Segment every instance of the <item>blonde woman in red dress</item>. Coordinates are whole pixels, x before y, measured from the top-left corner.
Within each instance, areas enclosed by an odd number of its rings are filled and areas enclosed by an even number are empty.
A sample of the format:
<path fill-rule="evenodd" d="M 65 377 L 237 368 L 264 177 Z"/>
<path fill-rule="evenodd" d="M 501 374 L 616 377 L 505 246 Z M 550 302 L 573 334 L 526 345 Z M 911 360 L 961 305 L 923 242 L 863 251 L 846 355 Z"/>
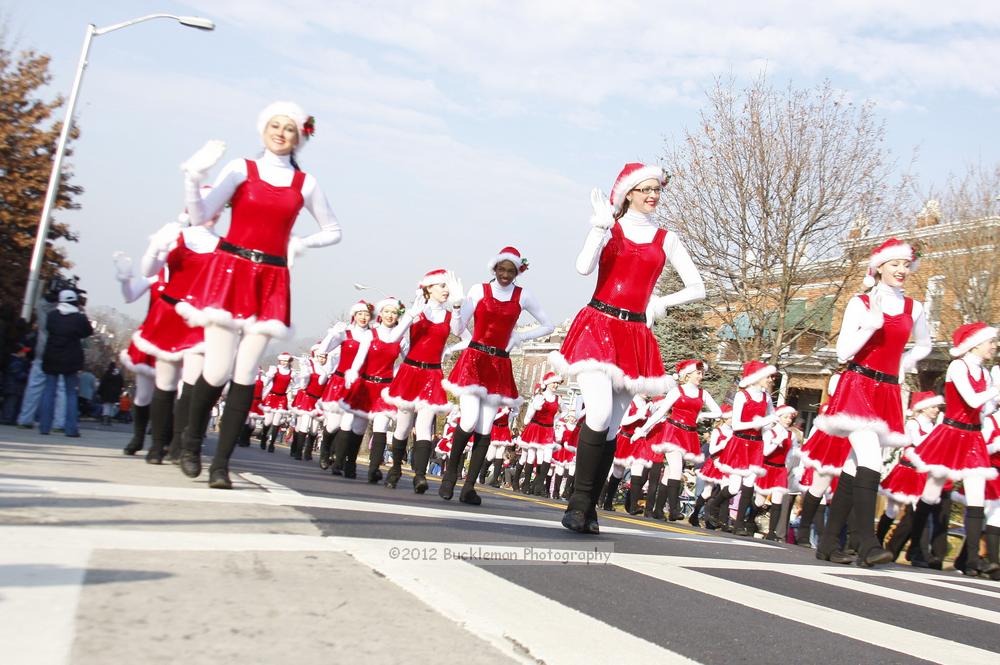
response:
<path fill-rule="evenodd" d="M 709 436 L 709 457 L 697 472 L 698 477 L 704 481 L 704 488 L 696 500 L 689 522 L 693 526 L 697 527 L 701 526 L 699 515 L 714 492 L 721 491 L 721 486 L 727 482 L 728 478 L 716 466 L 716 460 L 723 451 L 733 434 L 731 426 L 732 406 L 724 403 L 721 407 L 721 414 Z M 709 514 L 706 509 L 705 522 L 709 522 Z M 715 523 L 719 522 L 716 515 Z"/>
<path fill-rule="evenodd" d="M 574 489 L 562 522 L 566 528 L 582 533 L 599 533 L 596 505 L 605 479 L 613 463 L 620 424 L 636 393 L 663 394 L 671 387 L 661 361 L 658 345 L 650 330 L 653 320 L 671 307 L 705 298 L 705 290 L 701 277 L 676 234 L 658 226 L 653 215 L 669 176 L 659 167 L 630 162 L 623 167 L 612 188 L 609 202 L 599 190 L 592 191 L 591 229 L 576 262 L 576 270 L 584 276 L 598 270 L 597 284 L 591 302 L 577 314 L 559 351 L 550 354 L 549 362 L 560 375 L 578 381 L 587 410 L 587 423 L 580 428 Z M 667 260 L 678 273 L 685 287 L 672 295 L 656 296 L 652 292 Z"/>

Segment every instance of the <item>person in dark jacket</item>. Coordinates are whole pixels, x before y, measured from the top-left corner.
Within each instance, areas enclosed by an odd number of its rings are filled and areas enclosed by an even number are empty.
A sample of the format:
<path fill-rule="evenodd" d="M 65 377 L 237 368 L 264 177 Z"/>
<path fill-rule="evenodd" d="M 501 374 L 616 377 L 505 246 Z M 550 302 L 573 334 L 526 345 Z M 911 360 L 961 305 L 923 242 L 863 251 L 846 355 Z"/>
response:
<path fill-rule="evenodd" d="M 121 370 L 115 362 L 110 362 L 107 369 L 100 379 L 98 387 L 98 398 L 102 405 L 102 423 L 106 425 L 112 425 L 112 419 L 119 408 L 119 402 L 124 385 L 124 378 Z"/>
<path fill-rule="evenodd" d="M 42 360 L 42 369 L 45 375 L 45 383 L 40 406 L 39 427 L 40 434 L 50 434 L 52 425 L 58 380 L 61 375 L 64 379 L 66 412 L 64 430 L 67 437 L 79 437 L 78 420 L 78 373 L 83 368 L 84 356 L 82 340 L 94 333 L 89 319 L 77 305 L 78 297 L 75 291 L 67 289 L 59 292 L 59 303 L 56 309 L 49 313 L 45 323 L 48 336 Z"/>
<path fill-rule="evenodd" d="M 2 416 L 0 422 L 5 425 L 15 425 L 17 416 L 19 412 L 23 393 L 27 382 L 30 366 L 30 359 L 31 347 L 24 346 L 9 355 L 3 375 L 3 399 Z"/>

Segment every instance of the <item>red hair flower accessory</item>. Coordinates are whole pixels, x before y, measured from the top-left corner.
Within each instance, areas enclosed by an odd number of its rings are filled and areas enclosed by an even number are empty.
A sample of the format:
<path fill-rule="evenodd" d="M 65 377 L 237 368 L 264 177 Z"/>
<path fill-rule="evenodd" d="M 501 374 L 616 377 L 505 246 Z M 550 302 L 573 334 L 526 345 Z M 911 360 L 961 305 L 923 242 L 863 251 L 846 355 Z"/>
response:
<path fill-rule="evenodd" d="M 315 133 L 315 117 L 310 115 L 307 119 L 303 125 L 302 131 L 303 135 L 306 140 L 310 139 Z"/>
<path fill-rule="evenodd" d="M 527 271 L 529 267 L 529 263 L 527 259 L 522 258 L 518 270 L 519 273 L 523 273 Z"/>

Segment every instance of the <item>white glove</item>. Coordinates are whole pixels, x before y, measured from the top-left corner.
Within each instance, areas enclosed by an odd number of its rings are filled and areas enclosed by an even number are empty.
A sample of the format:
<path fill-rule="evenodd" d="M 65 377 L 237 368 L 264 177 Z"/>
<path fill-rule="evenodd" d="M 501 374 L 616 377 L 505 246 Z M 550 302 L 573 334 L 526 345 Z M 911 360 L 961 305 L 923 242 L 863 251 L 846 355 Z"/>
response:
<path fill-rule="evenodd" d="M 358 379 L 358 372 L 353 369 L 348 369 L 345 373 L 344 379 L 345 381 L 345 388 L 350 388 L 353 383 Z"/>
<path fill-rule="evenodd" d="M 509 353 L 511 351 L 522 342 L 522 337 L 516 332 L 512 332 L 510 340 L 505 350 Z"/>
<path fill-rule="evenodd" d="M 652 294 L 645 310 L 646 320 L 646 324 L 648 328 L 652 329 L 657 318 L 662 315 L 657 304 L 658 297 Z"/>
<path fill-rule="evenodd" d="M 454 308 L 461 305 L 464 299 L 464 289 L 461 281 L 453 271 L 447 271 L 447 282 L 449 293 L 449 297 L 447 303 L 448 306 Z"/>
<path fill-rule="evenodd" d="M 592 189 L 591 198 L 593 213 L 590 219 L 591 225 L 595 228 L 605 230 L 610 229 L 614 223 L 614 218 L 610 202 L 604 194 L 599 188 Z"/>
<path fill-rule="evenodd" d="M 870 298 L 870 307 L 862 321 L 862 325 L 865 329 L 872 330 L 877 330 L 883 327 L 884 323 L 884 318 L 881 303 L 881 295 L 876 295 Z"/>
<path fill-rule="evenodd" d="M 226 145 L 223 141 L 217 140 L 209 140 L 196 152 L 187 160 L 181 164 L 181 169 L 191 181 L 200 182 L 209 170 L 217 164 L 226 150 Z"/>
<path fill-rule="evenodd" d="M 177 222 L 171 222 L 166 224 L 150 236 L 150 243 L 146 253 L 152 253 L 165 254 L 169 249 L 171 244 L 175 242 L 183 227 Z"/>
<path fill-rule="evenodd" d="M 301 238 L 294 235 L 290 237 L 288 244 L 287 257 L 287 263 L 289 270 L 293 267 L 295 259 L 305 253 L 307 246 Z"/>
<path fill-rule="evenodd" d="M 116 272 L 116 279 L 121 282 L 127 281 L 133 277 L 133 268 L 131 258 L 123 252 L 118 251 L 113 254 L 113 260 Z"/>
<path fill-rule="evenodd" d="M 641 430 L 637 430 L 631 437 L 630 441 L 634 443 L 638 440 L 646 437 L 647 433 Z"/>
<path fill-rule="evenodd" d="M 424 297 L 422 288 L 418 288 L 413 302 L 406 312 L 406 315 L 415 320 L 422 312 L 426 305 L 426 301 Z"/>

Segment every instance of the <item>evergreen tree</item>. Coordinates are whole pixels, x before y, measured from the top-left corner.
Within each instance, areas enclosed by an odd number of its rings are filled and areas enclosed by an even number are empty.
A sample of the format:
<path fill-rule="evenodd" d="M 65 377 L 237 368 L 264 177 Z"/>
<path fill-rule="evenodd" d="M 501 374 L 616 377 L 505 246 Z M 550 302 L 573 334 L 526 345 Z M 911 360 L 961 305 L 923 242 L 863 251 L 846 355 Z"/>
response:
<path fill-rule="evenodd" d="M 39 90 L 50 82 L 49 57 L 29 50 L 15 54 L 8 46 L 7 36 L 0 29 L 0 264 L 5 268 L 0 274 L 0 306 L 17 310 L 23 297 L 32 250 L 62 123 L 52 121 L 52 114 L 64 103 L 62 98 L 45 101 L 39 97 Z M 62 239 L 74 242 L 77 238 L 65 223 L 53 222 L 50 228 L 42 270 L 43 279 L 52 277 L 71 265 L 62 250 L 52 246 L 53 240 Z M 55 209 L 72 209 L 80 207 L 73 199 L 83 192 L 81 187 L 70 184 L 71 170 L 64 166 Z M 74 128 L 69 138 L 76 138 L 79 132 Z"/>

